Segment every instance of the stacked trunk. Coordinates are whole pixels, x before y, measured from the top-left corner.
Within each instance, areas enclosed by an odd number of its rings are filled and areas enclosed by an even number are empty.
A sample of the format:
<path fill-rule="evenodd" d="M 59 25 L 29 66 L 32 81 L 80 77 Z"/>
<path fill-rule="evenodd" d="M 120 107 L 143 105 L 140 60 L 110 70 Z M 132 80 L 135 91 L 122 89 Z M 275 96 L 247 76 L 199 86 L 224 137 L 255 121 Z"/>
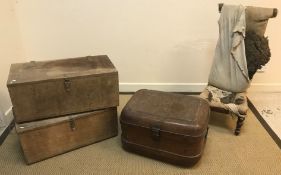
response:
<path fill-rule="evenodd" d="M 13 111 L 16 124 L 16 128 L 25 157 L 28 164 L 36 162 L 80 147 L 112 137 L 117 135 L 118 130 L 117 123 L 117 108 L 119 101 L 118 78 L 118 72 L 107 56 L 90 56 L 86 57 L 76 58 L 58 60 L 12 64 L 7 84 L 13 106 Z"/>

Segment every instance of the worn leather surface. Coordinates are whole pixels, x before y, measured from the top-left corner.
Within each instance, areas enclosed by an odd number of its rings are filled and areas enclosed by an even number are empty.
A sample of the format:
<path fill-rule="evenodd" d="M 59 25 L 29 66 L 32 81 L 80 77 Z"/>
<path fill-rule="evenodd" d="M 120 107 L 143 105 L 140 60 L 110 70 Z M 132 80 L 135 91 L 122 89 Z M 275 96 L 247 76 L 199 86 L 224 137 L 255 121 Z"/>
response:
<path fill-rule="evenodd" d="M 210 111 L 208 102 L 200 98 L 192 96 L 149 90 L 140 90 L 132 97 L 122 111 L 120 119 L 122 131 L 122 139 L 123 147 L 127 150 L 142 154 L 143 155 L 172 163 L 184 165 L 185 166 L 194 164 L 199 160 L 202 154 L 207 135 L 207 130 L 209 118 L 209 111 Z"/>
<path fill-rule="evenodd" d="M 153 125 L 159 126 L 161 130 L 163 130 L 183 135 L 199 136 L 203 134 L 208 126 L 209 112 L 209 104 L 204 100 L 198 97 L 190 96 L 179 94 L 171 93 L 149 90 L 138 90 L 123 109 L 120 120 L 123 122 L 149 128 Z"/>

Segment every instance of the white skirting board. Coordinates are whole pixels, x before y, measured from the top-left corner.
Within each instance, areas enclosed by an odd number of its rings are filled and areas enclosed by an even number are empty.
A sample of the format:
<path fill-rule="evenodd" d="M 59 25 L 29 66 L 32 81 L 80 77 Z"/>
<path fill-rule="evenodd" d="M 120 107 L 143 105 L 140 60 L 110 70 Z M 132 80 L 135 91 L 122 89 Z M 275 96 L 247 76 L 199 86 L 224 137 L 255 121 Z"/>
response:
<path fill-rule="evenodd" d="M 119 91 L 122 92 L 135 92 L 140 89 L 144 89 L 157 90 L 171 92 L 200 92 L 206 87 L 207 83 L 119 83 Z"/>
<path fill-rule="evenodd" d="M 122 92 L 135 92 L 140 89 L 147 89 L 164 91 L 171 92 L 202 92 L 205 87 L 206 87 L 207 83 L 121 83 L 123 82 L 119 83 L 119 91 Z M 248 91 L 251 92 L 281 92 L 281 83 L 252 83 Z M 5 113 L 5 121 L 7 126 L 10 126 L 9 125 L 13 119 L 12 108 L 11 106 Z M 1 136 L 1 131 L 4 127 L 0 128 L 0 134 Z"/>
<path fill-rule="evenodd" d="M 140 89 L 147 89 L 164 91 L 173 92 L 202 92 L 205 87 L 206 87 L 207 83 L 119 83 L 119 91 L 122 92 L 135 92 Z M 248 91 L 255 92 L 281 92 L 281 83 L 252 83 Z"/>
<path fill-rule="evenodd" d="M 252 83 L 248 91 L 251 92 L 281 92 L 281 83 Z"/>

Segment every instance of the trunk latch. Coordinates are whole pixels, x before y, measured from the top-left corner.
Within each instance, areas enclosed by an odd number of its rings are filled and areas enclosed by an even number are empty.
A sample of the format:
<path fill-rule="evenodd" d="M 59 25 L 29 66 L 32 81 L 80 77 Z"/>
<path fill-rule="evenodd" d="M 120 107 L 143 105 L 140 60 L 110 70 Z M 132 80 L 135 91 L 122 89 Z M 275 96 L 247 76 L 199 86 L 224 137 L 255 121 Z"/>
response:
<path fill-rule="evenodd" d="M 71 130 L 74 131 L 76 129 L 75 122 L 73 118 L 69 118 L 69 122 Z"/>
<path fill-rule="evenodd" d="M 152 138 L 156 140 L 159 140 L 160 136 L 160 128 L 156 126 L 152 126 L 151 130 L 152 132 Z"/>
<path fill-rule="evenodd" d="M 71 83 L 70 79 L 65 79 L 64 82 L 64 86 L 66 91 L 69 92 L 70 92 L 71 87 Z"/>

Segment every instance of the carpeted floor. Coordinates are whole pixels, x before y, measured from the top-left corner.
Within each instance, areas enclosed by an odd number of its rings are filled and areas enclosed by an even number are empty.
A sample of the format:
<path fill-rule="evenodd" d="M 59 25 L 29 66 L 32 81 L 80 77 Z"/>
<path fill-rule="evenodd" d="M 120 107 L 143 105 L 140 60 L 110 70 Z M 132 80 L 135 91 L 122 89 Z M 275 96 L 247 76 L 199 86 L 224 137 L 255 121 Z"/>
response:
<path fill-rule="evenodd" d="M 240 136 L 234 136 L 232 132 L 235 126 L 236 119 L 217 113 L 212 113 L 208 138 L 202 159 L 193 168 L 184 168 L 175 166 L 127 152 L 122 149 L 120 139 L 120 132 L 119 136 L 108 140 L 78 149 L 74 151 L 43 161 L 27 166 L 24 161 L 24 159 L 17 136 L 14 129 L 9 135 L 3 144 L 0 148 L 0 174 L 93 174 L 128 174 L 132 175 L 139 174 L 228 174 L 280 174 L 281 170 L 281 151 L 258 121 L 250 110 Z M 121 95 L 119 112 L 130 97 L 130 95 Z"/>

